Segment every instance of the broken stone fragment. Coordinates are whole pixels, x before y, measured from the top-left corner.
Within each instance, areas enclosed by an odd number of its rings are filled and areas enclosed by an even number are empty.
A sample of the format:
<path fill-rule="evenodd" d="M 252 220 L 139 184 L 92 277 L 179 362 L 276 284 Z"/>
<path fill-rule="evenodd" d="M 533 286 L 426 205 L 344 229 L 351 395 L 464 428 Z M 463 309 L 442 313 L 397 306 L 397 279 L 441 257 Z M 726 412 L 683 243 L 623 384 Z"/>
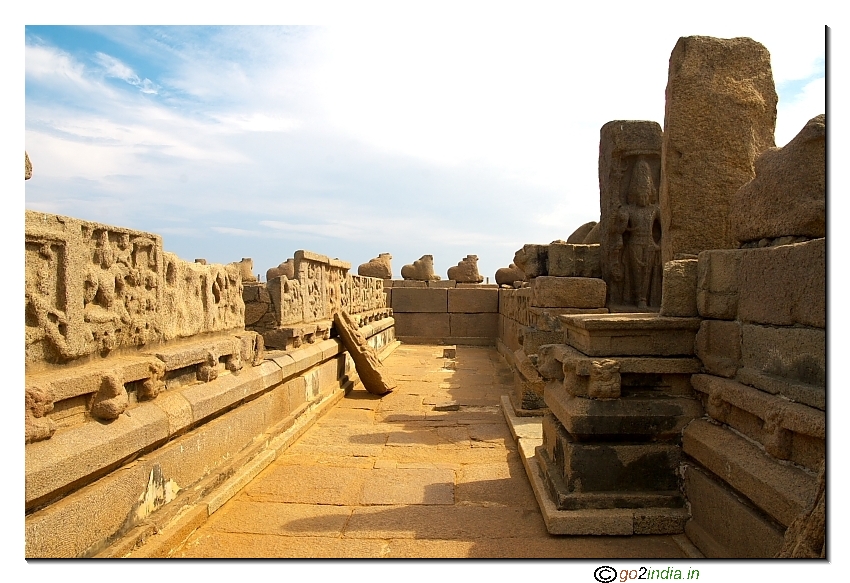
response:
<path fill-rule="evenodd" d="M 423 255 L 419 260 L 415 260 L 413 264 L 408 264 L 402 267 L 401 274 L 404 280 L 429 281 L 436 281 L 441 279 L 440 276 L 434 274 L 433 263 L 433 255 Z"/>
<path fill-rule="evenodd" d="M 25 151 L 25 180 L 29 180 L 32 176 L 32 165 L 29 158 L 28 159 L 28 155 Z"/>
<path fill-rule="evenodd" d="M 213 352 L 208 351 L 203 362 L 198 365 L 196 376 L 197 380 L 204 382 L 210 382 L 216 379 L 218 375 L 217 366 L 218 360 Z"/>
<path fill-rule="evenodd" d="M 295 280 L 295 268 L 294 259 L 290 258 L 280 264 L 276 267 L 270 268 L 267 272 L 267 281 L 271 281 L 277 277 L 284 276 L 290 280 Z"/>
<path fill-rule="evenodd" d="M 485 279 L 479 274 L 477 264 L 478 259 L 477 255 L 468 255 L 455 266 L 449 268 L 447 274 L 449 280 L 453 280 L 459 283 L 481 283 Z"/>
<path fill-rule="evenodd" d="M 250 258 L 242 258 L 241 262 L 235 262 L 234 264 L 237 268 L 241 277 L 242 282 L 257 282 L 257 276 L 253 272 L 253 260 Z"/>
<path fill-rule="evenodd" d="M 123 380 L 114 372 L 103 377 L 102 383 L 100 388 L 96 394 L 91 409 L 91 415 L 99 419 L 106 420 L 110 420 L 115 419 L 125 411 L 129 404 L 128 394 L 124 386 Z"/>
<path fill-rule="evenodd" d="M 495 280 L 498 285 L 507 285 L 512 286 L 514 282 L 521 281 L 526 281 L 526 274 L 513 263 L 512 263 L 506 268 L 501 268 L 496 271 Z"/>
<path fill-rule="evenodd" d="M 392 279 L 392 270 L 391 263 L 392 255 L 389 253 L 381 253 L 375 258 L 370 259 L 367 263 L 361 264 L 358 268 L 358 275 L 368 277 L 373 277 L 381 279 Z"/>
<path fill-rule="evenodd" d="M 355 368 L 361 381 L 368 392 L 377 395 L 383 395 L 390 392 L 398 385 L 388 372 L 384 371 L 376 351 L 360 333 L 356 323 L 346 311 L 343 310 L 334 314 L 334 324 L 342 342 L 355 364 Z"/>
<path fill-rule="evenodd" d="M 826 128 L 825 115 L 821 114 L 809 120 L 795 138 L 782 148 L 770 147 L 755 160 L 755 177 L 740 188 L 734 196 L 730 210 L 731 226 L 735 237 L 740 244 L 787 237 L 791 243 L 795 237 L 818 238 L 825 236 L 825 140 Z"/>
<path fill-rule="evenodd" d="M 25 393 L 25 443 L 31 443 L 48 439 L 52 436 L 56 429 L 55 423 L 45 416 L 53 409 L 53 401 L 48 391 L 38 387 L 27 387 Z"/>

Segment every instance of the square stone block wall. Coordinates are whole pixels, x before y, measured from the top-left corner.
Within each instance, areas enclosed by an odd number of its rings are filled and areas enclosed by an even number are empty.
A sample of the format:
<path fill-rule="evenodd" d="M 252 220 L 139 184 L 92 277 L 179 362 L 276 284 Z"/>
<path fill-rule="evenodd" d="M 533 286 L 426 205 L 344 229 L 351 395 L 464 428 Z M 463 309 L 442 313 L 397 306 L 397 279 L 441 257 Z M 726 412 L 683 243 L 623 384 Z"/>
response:
<path fill-rule="evenodd" d="M 606 294 L 606 283 L 601 279 L 582 277 L 563 277 L 541 276 L 533 279 L 531 283 L 531 305 L 535 307 L 601 308 L 605 306 Z"/>
<path fill-rule="evenodd" d="M 485 289 L 464 288 L 448 289 L 448 312 L 463 314 L 496 313 L 499 311 L 499 290 L 491 288 Z"/>
<path fill-rule="evenodd" d="M 410 288 L 404 288 L 394 287 L 392 293 L 392 308 L 395 313 L 420 313 L 424 312 L 435 313 L 448 313 L 448 289 Z"/>
<path fill-rule="evenodd" d="M 467 337 L 490 338 L 496 338 L 498 333 L 498 314 L 494 313 L 466 314 L 453 313 L 449 314 L 450 320 L 450 336 L 460 338 Z"/>
<path fill-rule="evenodd" d="M 394 313 L 396 335 L 399 337 L 411 336 L 418 337 L 448 337 L 451 335 L 450 326 L 450 315 L 445 312 L 441 313 Z"/>

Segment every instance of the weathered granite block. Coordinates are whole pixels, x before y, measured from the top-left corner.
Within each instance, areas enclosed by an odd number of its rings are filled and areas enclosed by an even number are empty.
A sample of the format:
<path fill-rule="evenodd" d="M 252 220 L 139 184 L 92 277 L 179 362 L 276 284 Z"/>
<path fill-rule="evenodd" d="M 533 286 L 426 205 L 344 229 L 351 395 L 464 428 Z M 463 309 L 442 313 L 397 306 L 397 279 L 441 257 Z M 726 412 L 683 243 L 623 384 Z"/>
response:
<path fill-rule="evenodd" d="M 712 374 L 730 378 L 734 377 L 741 364 L 741 325 L 738 321 L 704 320 L 700 325 L 696 338 L 695 353 L 702 361 L 706 371 Z"/>
<path fill-rule="evenodd" d="M 398 337 L 412 336 L 415 337 L 447 337 L 451 336 L 450 324 L 450 315 L 447 313 L 395 313 L 395 332 Z"/>
<path fill-rule="evenodd" d="M 566 342 L 588 356 L 687 356 L 693 354 L 695 336 L 700 324 L 700 318 L 670 318 L 657 316 L 653 314 L 602 314 L 596 315 L 560 316 L 567 333 Z"/>
<path fill-rule="evenodd" d="M 821 387 L 825 386 L 826 378 L 826 355 L 825 344 L 826 336 L 824 330 L 811 328 L 779 328 L 747 324 L 742 325 L 742 366 L 770 375 Z"/>
<path fill-rule="evenodd" d="M 600 260 L 600 245 L 569 244 L 554 242 L 548 246 L 548 276 L 601 278 L 602 274 Z"/>
<path fill-rule="evenodd" d="M 483 289 L 461 288 L 457 288 L 448 290 L 448 312 L 453 313 L 494 313 L 498 312 L 499 289 L 487 288 Z"/>
<path fill-rule="evenodd" d="M 746 250 L 733 249 L 735 250 L 713 250 L 700 252 L 698 258 L 697 299 L 699 315 L 704 318 L 731 320 L 736 319 L 739 300 L 739 274 L 740 262 Z"/>
<path fill-rule="evenodd" d="M 697 307 L 697 288 L 698 260 L 694 259 L 669 261 L 663 267 L 662 298 L 660 312 L 660 316 L 681 317 L 694 317 L 699 315 Z"/>
<path fill-rule="evenodd" d="M 739 289 L 738 318 L 745 322 L 775 325 L 799 325 L 825 328 L 826 289 L 825 238 L 796 244 L 746 250 L 741 259 L 739 275 Z"/>
<path fill-rule="evenodd" d="M 392 308 L 395 313 L 419 313 L 423 312 L 446 313 L 448 310 L 448 290 L 444 289 L 425 289 L 393 288 L 393 294 L 392 298 L 393 302 Z"/>
<path fill-rule="evenodd" d="M 690 503 L 692 517 L 684 531 L 707 558 L 773 558 L 781 546 L 785 528 L 767 516 L 732 490 L 693 465 L 687 464 L 684 471 L 685 483 L 685 493 Z"/>
<path fill-rule="evenodd" d="M 605 306 L 606 285 L 602 279 L 582 277 L 558 277 L 540 276 L 531 281 L 531 305 L 535 307 L 563 307 L 586 308 L 601 308 Z"/>
<path fill-rule="evenodd" d="M 494 313 L 466 314 L 461 313 L 450 313 L 449 318 L 450 336 L 455 337 L 473 337 L 496 338 L 498 331 L 498 315 Z"/>

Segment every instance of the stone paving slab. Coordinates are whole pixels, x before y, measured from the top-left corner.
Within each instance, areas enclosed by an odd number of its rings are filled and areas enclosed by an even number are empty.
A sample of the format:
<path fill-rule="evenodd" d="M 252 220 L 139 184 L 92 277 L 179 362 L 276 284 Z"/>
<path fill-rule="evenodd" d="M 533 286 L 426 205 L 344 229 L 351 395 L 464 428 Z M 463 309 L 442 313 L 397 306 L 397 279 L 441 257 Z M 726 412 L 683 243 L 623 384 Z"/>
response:
<path fill-rule="evenodd" d="M 436 557 L 515 558 L 682 558 L 681 548 L 671 536 L 569 537 L 549 535 L 523 465 L 522 456 L 501 409 L 501 396 L 512 392 L 512 375 L 502 358 L 493 347 L 458 346 L 454 358 L 445 358 L 443 345 L 402 345 L 383 363 L 400 384 L 393 393 L 380 398 L 359 389 L 350 392 L 329 412 L 196 530 L 174 556 L 185 557 L 321 558 Z M 456 410 L 434 411 L 438 403 L 457 402 Z"/>

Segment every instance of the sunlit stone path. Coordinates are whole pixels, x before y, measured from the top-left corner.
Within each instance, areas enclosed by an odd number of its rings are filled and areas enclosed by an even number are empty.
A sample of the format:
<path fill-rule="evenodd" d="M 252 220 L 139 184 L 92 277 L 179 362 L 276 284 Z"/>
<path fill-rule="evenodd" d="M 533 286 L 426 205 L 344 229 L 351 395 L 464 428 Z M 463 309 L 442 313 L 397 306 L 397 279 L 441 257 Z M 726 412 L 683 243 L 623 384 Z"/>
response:
<path fill-rule="evenodd" d="M 685 556 L 671 536 L 593 537 L 549 536 L 500 406 L 500 397 L 511 392 L 512 375 L 494 348 L 458 346 L 455 358 L 446 358 L 443 346 L 402 345 L 383 363 L 400 383 L 395 392 L 380 398 L 359 389 L 352 391 L 276 460 L 203 524 L 174 556 L 183 557 L 350 557 L 603 558 L 669 558 Z"/>

